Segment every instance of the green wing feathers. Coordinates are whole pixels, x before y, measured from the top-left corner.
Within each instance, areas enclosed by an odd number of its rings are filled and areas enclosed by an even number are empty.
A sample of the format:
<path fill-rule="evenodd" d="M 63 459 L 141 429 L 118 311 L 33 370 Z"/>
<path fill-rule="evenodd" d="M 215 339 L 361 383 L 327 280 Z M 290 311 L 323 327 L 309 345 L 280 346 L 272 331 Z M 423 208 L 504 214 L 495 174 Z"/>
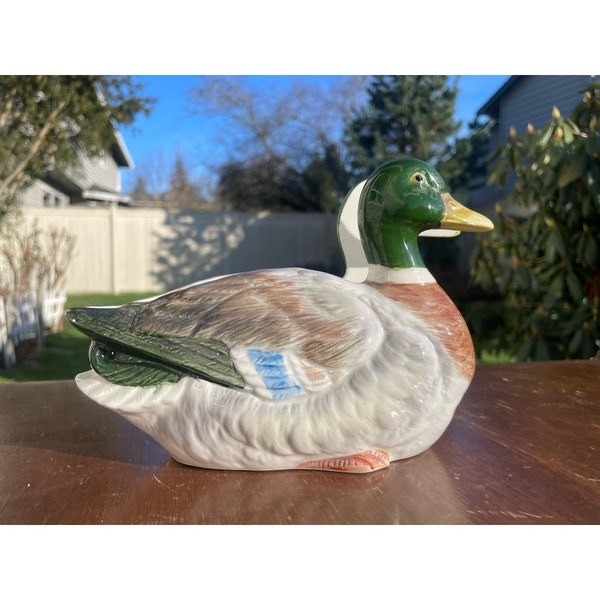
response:
<path fill-rule="evenodd" d="M 73 325 L 97 343 L 92 349 L 91 358 L 95 361 L 94 368 L 102 370 L 107 379 L 119 384 L 152 386 L 175 381 L 183 374 L 189 374 L 230 387 L 244 387 L 244 381 L 234 367 L 227 346 L 221 341 L 213 338 L 198 336 L 192 338 L 170 334 L 168 336 L 136 327 L 136 319 L 139 313 L 145 307 L 145 303 L 133 303 L 119 307 L 91 307 L 68 309 L 65 316 Z"/>

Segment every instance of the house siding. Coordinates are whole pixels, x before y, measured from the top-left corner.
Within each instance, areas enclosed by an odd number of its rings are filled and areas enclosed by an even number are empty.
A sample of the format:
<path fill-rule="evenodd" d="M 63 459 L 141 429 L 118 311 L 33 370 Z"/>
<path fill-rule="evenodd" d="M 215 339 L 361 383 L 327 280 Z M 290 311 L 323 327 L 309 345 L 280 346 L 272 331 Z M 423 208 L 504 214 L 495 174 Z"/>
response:
<path fill-rule="evenodd" d="M 581 100 L 582 96 L 582 90 L 590 84 L 592 77 L 583 75 L 551 75 L 547 76 L 521 76 L 508 91 L 499 106 L 499 126 L 497 132 L 500 142 L 508 137 L 511 125 L 515 128 L 518 134 L 522 134 L 530 122 L 536 129 L 542 127 L 550 120 L 553 106 L 557 107 L 563 116 L 568 116 Z"/>
<path fill-rule="evenodd" d="M 88 157 L 80 155 L 78 164 L 71 168 L 65 170 L 66 176 L 82 189 L 89 189 L 93 185 L 120 194 L 122 186 L 120 169 L 113 157 L 107 154 L 103 157 Z M 35 180 L 32 185 L 21 192 L 19 196 L 19 205 L 29 207 L 48 207 L 65 206 L 71 204 L 75 204 L 86 201 L 79 192 L 62 190 L 55 186 L 49 181 Z M 44 200 L 49 194 L 50 202 Z"/>
<path fill-rule="evenodd" d="M 92 157 L 80 156 L 80 165 L 75 169 L 70 169 L 66 171 L 67 175 L 77 182 L 78 185 L 84 189 L 96 185 L 109 190 L 117 192 L 121 192 L 121 174 L 118 166 L 112 156 L 108 155 L 100 157 Z"/>
<path fill-rule="evenodd" d="M 41 208 L 42 207 L 60 207 L 67 206 L 70 202 L 69 196 L 46 182 L 39 180 L 35 180 L 31 186 L 20 192 L 18 201 L 21 206 Z"/>

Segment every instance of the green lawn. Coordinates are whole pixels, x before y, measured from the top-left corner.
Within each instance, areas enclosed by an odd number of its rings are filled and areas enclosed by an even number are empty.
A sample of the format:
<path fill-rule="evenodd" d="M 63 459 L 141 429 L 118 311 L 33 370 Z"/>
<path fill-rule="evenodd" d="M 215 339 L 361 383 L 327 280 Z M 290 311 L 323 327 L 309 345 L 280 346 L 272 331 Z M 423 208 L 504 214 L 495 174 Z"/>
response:
<path fill-rule="evenodd" d="M 515 362 L 515 357 L 508 353 L 504 351 L 492 352 L 483 350 L 480 357 L 478 358 L 477 362 L 481 364 L 494 363 L 504 363 Z"/>
<path fill-rule="evenodd" d="M 0 370 L 0 383 L 24 381 L 39 381 L 72 379 L 76 374 L 90 369 L 88 359 L 89 338 L 78 331 L 66 321 L 63 330 L 46 336 L 46 344 L 44 348 L 38 348 L 21 363 L 7 370 Z M 155 295 L 149 292 L 142 294 L 133 293 L 117 295 L 101 294 L 68 296 L 66 308 L 78 306 L 97 305 L 116 305 Z"/>
<path fill-rule="evenodd" d="M 24 381 L 40 381 L 72 379 L 76 374 L 90 369 L 88 359 L 89 338 L 79 332 L 66 321 L 63 330 L 46 337 L 46 347 L 37 349 L 21 363 L 7 370 L 0 370 L 0 383 Z M 142 294 L 129 293 L 115 296 L 110 294 L 76 295 L 68 296 L 66 308 L 78 306 L 99 305 L 117 305 L 154 295 L 153 291 Z M 477 362 L 484 363 L 513 362 L 514 358 L 504 352 L 484 352 Z"/>

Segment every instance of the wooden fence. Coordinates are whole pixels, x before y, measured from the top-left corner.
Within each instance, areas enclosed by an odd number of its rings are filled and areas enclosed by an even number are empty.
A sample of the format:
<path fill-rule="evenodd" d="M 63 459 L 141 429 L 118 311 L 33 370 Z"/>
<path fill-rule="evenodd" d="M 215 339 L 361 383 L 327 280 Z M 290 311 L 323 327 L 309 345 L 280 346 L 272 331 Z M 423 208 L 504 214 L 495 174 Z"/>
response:
<path fill-rule="evenodd" d="M 292 213 L 237 213 L 169 211 L 158 209 L 136 209 L 112 207 L 66 207 L 62 208 L 26 208 L 23 213 L 27 222 L 36 222 L 41 231 L 54 227 L 64 228 L 76 238 L 67 278 L 67 293 L 107 293 L 165 291 L 199 280 L 219 275 L 264 268 L 299 266 L 340 271 L 343 263 L 337 239 L 335 215 Z"/>

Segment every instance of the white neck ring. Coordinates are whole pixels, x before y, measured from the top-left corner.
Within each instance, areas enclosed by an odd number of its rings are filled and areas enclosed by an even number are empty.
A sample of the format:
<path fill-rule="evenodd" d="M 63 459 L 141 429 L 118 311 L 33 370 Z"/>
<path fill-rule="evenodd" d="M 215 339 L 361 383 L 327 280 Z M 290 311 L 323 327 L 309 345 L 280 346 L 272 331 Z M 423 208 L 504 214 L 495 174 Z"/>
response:
<path fill-rule="evenodd" d="M 414 283 L 418 284 L 429 283 L 435 283 L 435 280 L 431 273 L 426 268 L 420 267 L 404 268 L 394 269 L 378 265 L 369 265 L 367 279 L 367 281 L 375 283 L 392 283 L 407 284 Z"/>

